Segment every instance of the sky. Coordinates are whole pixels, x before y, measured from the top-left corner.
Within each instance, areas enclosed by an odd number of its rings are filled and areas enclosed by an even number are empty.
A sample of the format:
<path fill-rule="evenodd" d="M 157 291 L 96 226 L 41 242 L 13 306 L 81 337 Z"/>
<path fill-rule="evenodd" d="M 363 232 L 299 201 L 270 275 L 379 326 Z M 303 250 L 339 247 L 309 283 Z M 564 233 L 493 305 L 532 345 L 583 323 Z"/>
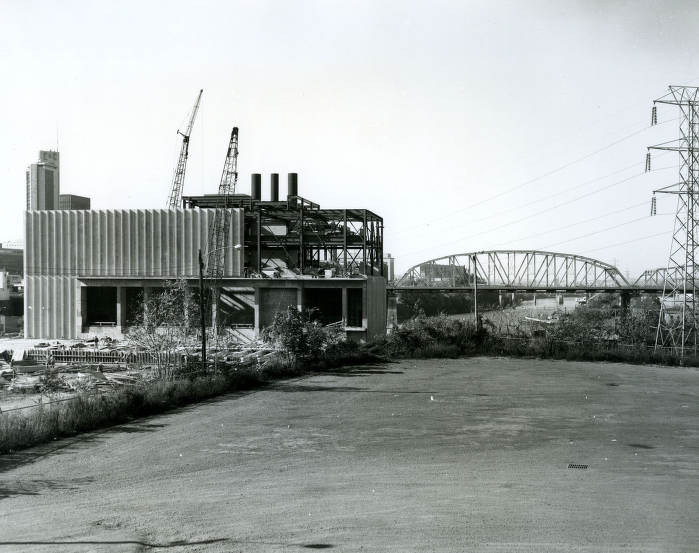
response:
<path fill-rule="evenodd" d="M 176 130 L 183 129 L 199 88 L 205 91 L 192 135 L 184 194 L 214 193 L 218 185 L 232 125 L 240 127 L 239 192 L 250 193 L 250 173 L 263 172 L 263 198 L 268 199 L 270 172 L 282 173 L 281 195 L 285 195 L 285 172 L 299 172 L 299 194 L 327 208 L 368 208 L 385 218 L 385 251 L 395 256 L 398 273 L 428 259 L 456 253 L 496 249 L 536 249 L 585 255 L 615 264 L 630 277 L 667 263 L 676 198 L 659 194 L 656 217 L 650 216 L 652 190 L 678 181 L 677 154 L 653 155 L 651 173 L 643 173 L 647 146 L 678 137 L 678 109 L 660 105 L 657 126 L 649 127 L 652 101 L 666 93 L 668 85 L 699 85 L 699 3 L 694 1 L 535 0 L 499 1 L 329 1 L 73 1 L 53 2 L 0 0 L 0 242 L 22 241 L 26 167 L 37 160 L 39 149 L 59 149 L 61 156 L 61 192 L 90 196 L 93 209 L 166 207 L 180 141 Z"/>

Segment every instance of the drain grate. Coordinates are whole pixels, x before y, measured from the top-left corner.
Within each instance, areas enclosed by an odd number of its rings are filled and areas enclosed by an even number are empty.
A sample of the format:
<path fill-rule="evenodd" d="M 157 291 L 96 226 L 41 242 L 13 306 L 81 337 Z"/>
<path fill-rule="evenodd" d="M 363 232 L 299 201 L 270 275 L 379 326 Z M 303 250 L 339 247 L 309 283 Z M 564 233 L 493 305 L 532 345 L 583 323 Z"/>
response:
<path fill-rule="evenodd" d="M 567 467 L 569 469 L 588 469 L 589 467 L 589 465 L 585 464 L 581 464 L 569 463 Z"/>

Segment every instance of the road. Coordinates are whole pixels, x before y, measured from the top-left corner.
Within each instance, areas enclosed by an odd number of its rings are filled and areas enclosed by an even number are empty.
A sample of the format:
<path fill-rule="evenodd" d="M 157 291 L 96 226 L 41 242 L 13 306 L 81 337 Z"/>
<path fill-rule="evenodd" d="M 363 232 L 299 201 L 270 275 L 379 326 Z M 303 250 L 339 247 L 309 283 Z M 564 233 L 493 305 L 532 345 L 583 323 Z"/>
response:
<path fill-rule="evenodd" d="M 699 371 L 688 369 L 552 361 L 475 358 L 402 362 L 292 380 L 252 393 L 229 396 L 160 416 L 0 458 L 0 552 L 173 551 L 240 552 L 328 550 L 356 552 L 465 551 L 502 552 L 687 552 L 699 549 Z M 590 465 L 587 469 L 567 469 L 569 463 Z"/>

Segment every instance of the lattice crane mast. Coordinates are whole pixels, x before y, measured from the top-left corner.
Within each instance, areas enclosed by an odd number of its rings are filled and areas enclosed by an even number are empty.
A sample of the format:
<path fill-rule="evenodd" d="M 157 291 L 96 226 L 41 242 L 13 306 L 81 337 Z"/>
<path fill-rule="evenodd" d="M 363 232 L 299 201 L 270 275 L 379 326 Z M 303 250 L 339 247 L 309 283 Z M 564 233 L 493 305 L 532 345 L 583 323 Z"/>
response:
<path fill-rule="evenodd" d="M 198 111 L 203 90 L 202 88 L 199 92 L 184 134 L 180 130 L 176 131 L 182 136 L 182 144 L 173 179 L 172 186 L 168 202 L 168 208 L 176 208 L 180 206 L 183 187 L 188 156 L 188 150 L 189 142 L 194 122 Z"/>
<path fill-rule="evenodd" d="M 237 166 L 238 152 L 238 128 L 233 126 L 218 191 L 219 197 L 208 239 L 207 274 L 211 291 L 212 306 L 217 306 L 220 295 L 220 282 L 224 273 L 226 255 L 229 249 L 228 240 L 230 221 L 230 217 L 226 209 L 228 205 L 228 197 L 235 192 L 238 178 Z"/>

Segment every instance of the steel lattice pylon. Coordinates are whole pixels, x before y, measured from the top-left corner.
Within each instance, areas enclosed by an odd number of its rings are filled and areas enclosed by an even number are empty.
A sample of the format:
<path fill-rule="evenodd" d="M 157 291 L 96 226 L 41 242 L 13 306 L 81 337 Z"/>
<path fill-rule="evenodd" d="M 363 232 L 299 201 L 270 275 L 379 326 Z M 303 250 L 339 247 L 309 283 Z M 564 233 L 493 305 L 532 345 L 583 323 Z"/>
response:
<path fill-rule="evenodd" d="M 680 111 L 680 135 L 678 139 L 650 147 L 649 149 L 677 151 L 679 155 L 679 182 L 656 191 L 662 193 L 677 194 L 677 206 L 660 311 L 655 348 L 671 347 L 683 357 L 690 351 L 696 355 L 698 342 L 697 331 L 697 315 L 695 297 L 697 277 L 697 268 L 695 261 L 699 239 L 699 224 L 695 211 L 699 172 L 699 87 L 670 86 L 668 94 L 654 101 L 654 103 L 677 105 Z"/>

